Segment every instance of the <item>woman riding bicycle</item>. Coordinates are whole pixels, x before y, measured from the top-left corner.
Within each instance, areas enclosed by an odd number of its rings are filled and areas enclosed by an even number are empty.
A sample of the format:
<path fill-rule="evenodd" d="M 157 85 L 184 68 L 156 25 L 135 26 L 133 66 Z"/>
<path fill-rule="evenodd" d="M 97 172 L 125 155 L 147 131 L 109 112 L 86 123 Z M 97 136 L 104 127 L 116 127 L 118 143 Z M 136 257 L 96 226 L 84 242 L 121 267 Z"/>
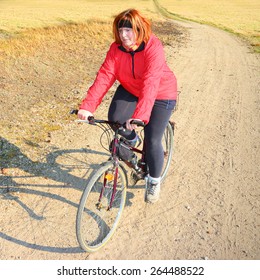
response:
<path fill-rule="evenodd" d="M 120 134 L 127 139 L 130 145 L 134 146 L 140 138 L 135 131 L 136 125 L 129 123 L 134 119 L 143 121 L 146 125 L 144 129 L 145 138 L 146 160 L 148 166 L 149 172 L 146 191 L 146 201 L 152 203 L 156 202 L 159 198 L 160 188 L 160 178 L 163 166 L 164 156 L 163 148 L 161 142 L 164 132 L 176 103 L 177 91 L 177 84 L 175 76 L 166 64 L 163 47 L 159 39 L 152 33 L 150 22 L 140 14 L 140 12 L 134 9 L 129 9 L 116 16 L 113 23 L 113 32 L 115 40 L 111 45 L 109 50 L 92 86 L 88 90 L 86 97 L 82 102 L 77 116 L 81 119 L 86 119 L 93 114 L 101 102 L 104 96 L 117 79 L 120 83 L 111 102 L 107 118 L 111 121 L 117 121 L 121 123 L 126 123 L 127 129 Z"/>

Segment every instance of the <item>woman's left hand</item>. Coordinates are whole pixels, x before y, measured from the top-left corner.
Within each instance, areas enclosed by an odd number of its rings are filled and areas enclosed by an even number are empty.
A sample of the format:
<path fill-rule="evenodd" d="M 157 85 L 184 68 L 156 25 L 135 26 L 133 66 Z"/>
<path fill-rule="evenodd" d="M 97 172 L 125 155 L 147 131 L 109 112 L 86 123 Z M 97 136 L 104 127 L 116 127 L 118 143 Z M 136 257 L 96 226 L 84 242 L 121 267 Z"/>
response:
<path fill-rule="evenodd" d="M 131 131 L 136 129 L 137 127 L 137 125 L 135 124 L 131 124 L 131 121 L 135 120 L 140 121 L 142 120 L 139 119 L 130 119 L 126 121 L 126 127 L 128 130 L 132 130 Z"/>

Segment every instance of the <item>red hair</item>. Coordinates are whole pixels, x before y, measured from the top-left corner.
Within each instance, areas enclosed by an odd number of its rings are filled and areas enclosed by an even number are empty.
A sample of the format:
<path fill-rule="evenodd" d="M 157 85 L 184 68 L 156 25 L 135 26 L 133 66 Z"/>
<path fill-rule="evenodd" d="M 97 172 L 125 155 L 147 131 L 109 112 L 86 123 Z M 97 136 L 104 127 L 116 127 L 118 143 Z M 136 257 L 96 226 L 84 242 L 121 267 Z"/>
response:
<path fill-rule="evenodd" d="M 135 32 L 136 39 L 136 43 L 140 45 L 143 41 L 147 43 L 150 37 L 151 33 L 151 26 L 150 21 L 141 15 L 140 12 L 134 9 L 129 9 L 127 10 L 122 12 L 118 15 L 115 18 L 113 24 L 113 32 L 114 38 L 116 43 L 121 44 L 121 41 L 119 35 L 119 23 L 123 21 L 126 21 L 131 23 L 134 34 Z"/>

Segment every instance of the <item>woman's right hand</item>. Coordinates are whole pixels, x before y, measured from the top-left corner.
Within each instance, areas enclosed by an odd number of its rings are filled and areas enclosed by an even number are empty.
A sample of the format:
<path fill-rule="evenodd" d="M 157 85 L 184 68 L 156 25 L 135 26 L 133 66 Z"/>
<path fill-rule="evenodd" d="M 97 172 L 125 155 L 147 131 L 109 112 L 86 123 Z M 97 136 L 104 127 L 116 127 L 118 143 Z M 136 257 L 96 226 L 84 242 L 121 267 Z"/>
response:
<path fill-rule="evenodd" d="M 82 109 L 81 108 L 78 112 L 78 118 L 82 120 L 88 120 L 89 117 L 94 115 L 90 112 L 86 110 Z"/>

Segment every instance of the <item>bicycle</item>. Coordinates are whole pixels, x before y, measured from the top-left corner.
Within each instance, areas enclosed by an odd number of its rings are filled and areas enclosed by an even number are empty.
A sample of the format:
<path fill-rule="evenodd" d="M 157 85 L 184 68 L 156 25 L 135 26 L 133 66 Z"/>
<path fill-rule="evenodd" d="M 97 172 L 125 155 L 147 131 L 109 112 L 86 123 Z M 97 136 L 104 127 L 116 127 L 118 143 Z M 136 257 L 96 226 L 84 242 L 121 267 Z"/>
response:
<path fill-rule="evenodd" d="M 112 140 L 109 147 L 110 155 L 109 160 L 101 165 L 97 171 L 89 180 L 82 194 L 77 212 L 76 223 L 76 231 L 77 239 L 82 249 L 90 253 L 98 250 L 104 246 L 112 236 L 118 224 L 125 205 L 128 182 L 127 171 L 123 164 L 124 162 L 132 171 L 131 175 L 135 183 L 140 180 L 144 180 L 148 174 L 148 168 L 145 162 L 144 141 L 142 149 L 128 145 L 126 141 L 119 134 L 120 130 L 124 129 L 124 125 L 119 123 L 106 120 L 99 120 L 91 117 L 87 120 L 77 120 L 81 122 L 102 127 L 106 126 L 110 127 L 112 125 L 116 128 L 113 134 Z M 172 157 L 173 151 L 174 122 L 169 122 L 164 133 L 163 139 L 164 155 L 164 164 L 160 182 L 164 180 L 168 171 Z M 127 160 L 122 160 L 122 151 L 120 155 L 120 146 L 132 152 L 132 156 Z M 135 125 L 144 127 L 144 123 L 137 121 L 132 121 Z M 71 114 L 77 114 L 78 110 L 72 110 Z M 139 160 L 137 154 L 140 155 Z"/>

